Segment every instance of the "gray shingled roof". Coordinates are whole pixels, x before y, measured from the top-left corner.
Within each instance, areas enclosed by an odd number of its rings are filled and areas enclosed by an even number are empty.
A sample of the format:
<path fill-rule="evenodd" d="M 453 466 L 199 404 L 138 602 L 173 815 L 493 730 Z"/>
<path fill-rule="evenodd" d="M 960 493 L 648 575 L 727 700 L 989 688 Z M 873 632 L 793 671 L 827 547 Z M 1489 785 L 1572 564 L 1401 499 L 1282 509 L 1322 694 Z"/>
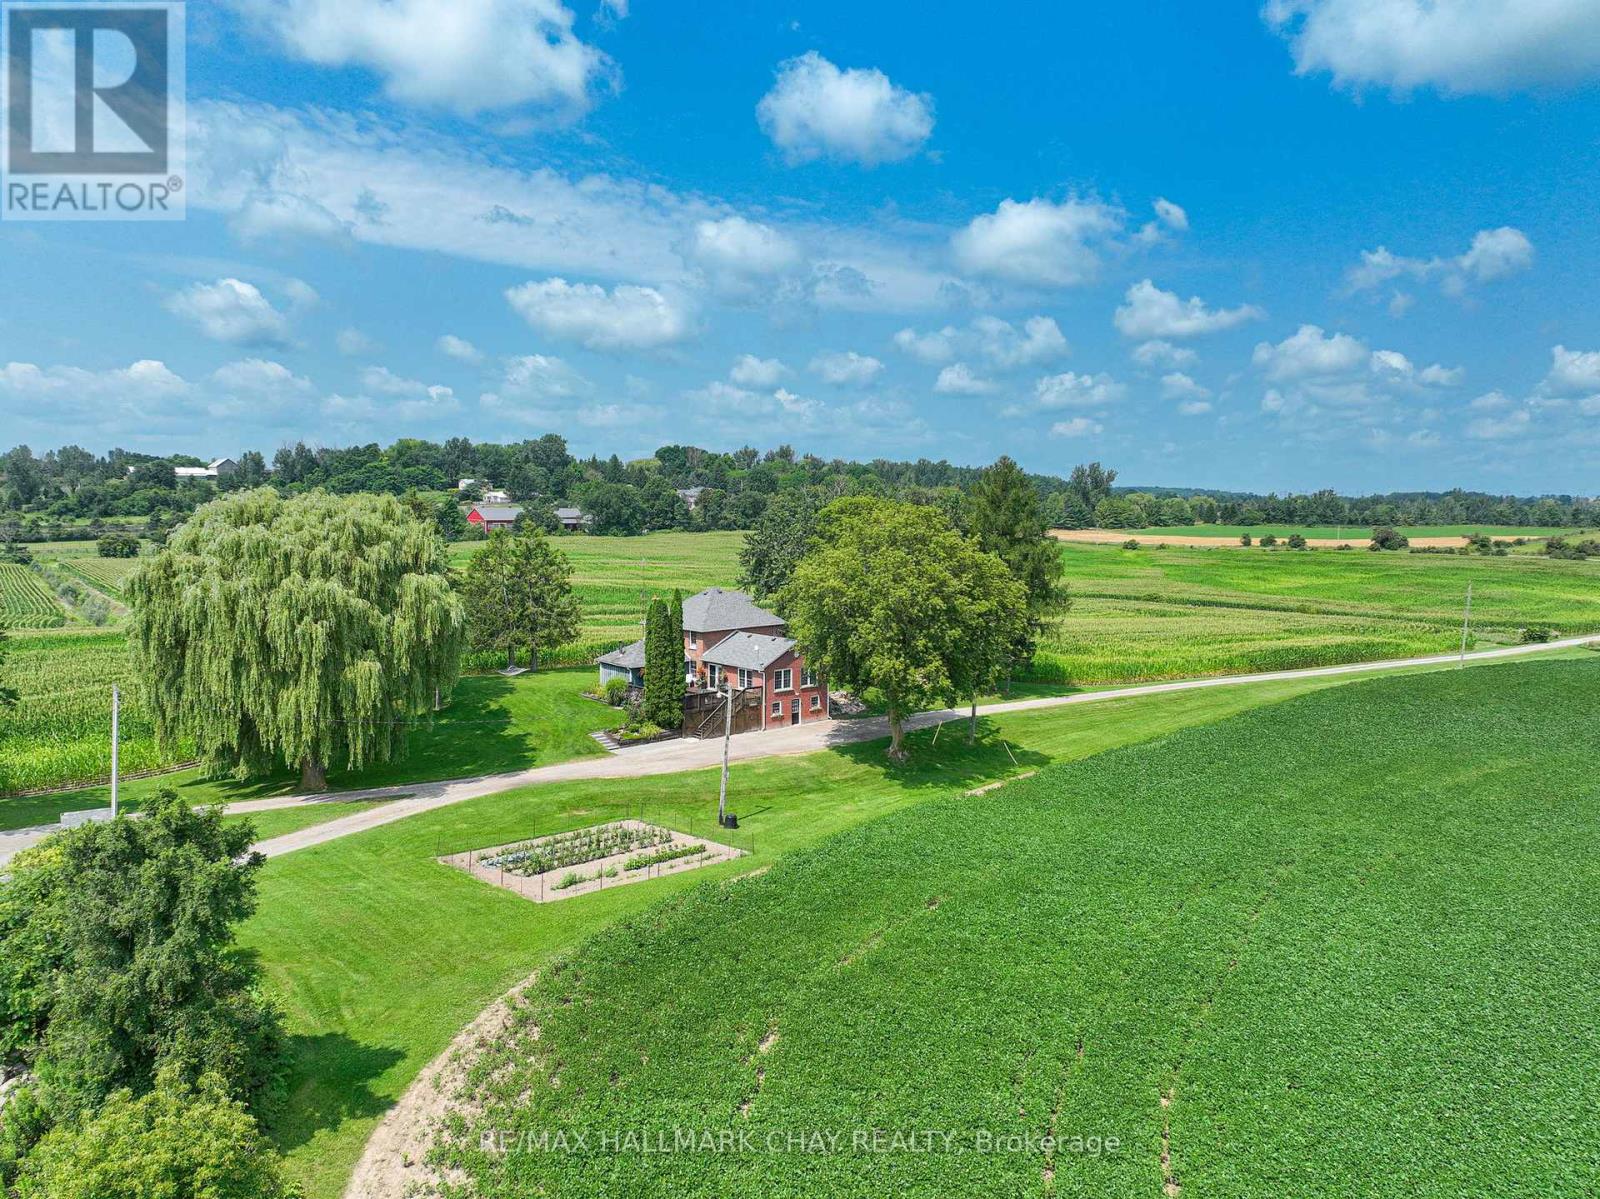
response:
<path fill-rule="evenodd" d="M 703 662 L 725 667 L 761 671 L 793 649 L 796 643 L 790 639 L 736 631 L 703 655 Z"/>
<path fill-rule="evenodd" d="M 473 507 L 485 521 L 506 522 L 512 522 L 522 513 L 523 507 L 514 505 L 488 505 L 480 504 Z"/>
<path fill-rule="evenodd" d="M 578 508 L 568 507 L 558 507 L 555 511 L 559 521 L 583 521 L 591 519 Z"/>
<path fill-rule="evenodd" d="M 645 641 L 641 639 L 637 641 L 598 658 L 597 664 L 611 665 L 621 669 L 634 670 L 644 669 L 645 663 Z"/>
<path fill-rule="evenodd" d="M 739 591 L 711 588 L 685 599 L 683 603 L 683 627 L 685 631 L 697 633 L 786 626 L 786 622 L 780 617 L 757 606 L 749 595 Z"/>

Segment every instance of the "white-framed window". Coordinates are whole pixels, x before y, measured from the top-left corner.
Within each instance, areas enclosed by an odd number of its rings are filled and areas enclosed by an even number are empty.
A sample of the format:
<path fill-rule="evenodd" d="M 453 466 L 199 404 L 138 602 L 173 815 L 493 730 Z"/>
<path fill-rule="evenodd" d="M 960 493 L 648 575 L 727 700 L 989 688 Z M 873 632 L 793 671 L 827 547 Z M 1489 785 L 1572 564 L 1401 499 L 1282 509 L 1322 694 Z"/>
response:
<path fill-rule="evenodd" d="M 782 701 L 774 701 L 771 706 L 772 714 L 775 717 L 781 717 L 782 715 L 783 706 Z"/>
<path fill-rule="evenodd" d="M 738 686 L 742 689 L 746 689 L 754 685 L 756 676 L 754 672 L 744 668 L 738 668 Z"/>
<path fill-rule="evenodd" d="M 801 680 L 801 686 L 804 688 L 811 688 L 817 686 L 817 679 L 816 672 L 809 668 L 802 669 Z"/>
<path fill-rule="evenodd" d="M 774 690 L 780 692 L 793 690 L 793 672 L 791 668 L 784 668 L 774 672 L 773 676 L 774 684 Z"/>
<path fill-rule="evenodd" d="M 711 687 L 716 688 L 721 686 L 723 671 L 721 667 L 715 664 L 708 664 L 707 669 L 707 676 Z"/>
<path fill-rule="evenodd" d="M 813 711 L 818 711 L 821 707 L 821 696 L 814 694 L 810 698 L 809 708 Z"/>

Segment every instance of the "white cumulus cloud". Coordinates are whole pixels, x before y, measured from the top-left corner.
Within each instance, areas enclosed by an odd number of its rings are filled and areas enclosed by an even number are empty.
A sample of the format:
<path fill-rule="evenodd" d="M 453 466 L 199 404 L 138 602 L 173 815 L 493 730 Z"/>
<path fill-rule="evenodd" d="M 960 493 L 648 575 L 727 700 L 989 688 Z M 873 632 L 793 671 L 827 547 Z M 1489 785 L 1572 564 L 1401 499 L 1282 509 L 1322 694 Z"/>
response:
<path fill-rule="evenodd" d="M 1552 365 L 1541 386 L 1541 391 L 1554 396 L 1570 396 L 1584 394 L 1600 394 L 1600 351 L 1570 351 L 1563 345 L 1557 345 L 1552 348 Z"/>
<path fill-rule="evenodd" d="M 472 342 L 453 334 L 444 334 L 437 340 L 436 347 L 439 352 L 456 360 L 475 365 L 482 360 L 482 354 Z"/>
<path fill-rule="evenodd" d="M 822 353 L 814 357 L 808 368 L 831 385 L 863 385 L 875 379 L 883 370 L 883 363 L 876 358 L 860 354 L 854 351 Z"/>
<path fill-rule="evenodd" d="M 1260 342 L 1254 350 L 1252 361 L 1270 380 L 1281 381 L 1345 374 L 1365 366 L 1369 360 L 1369 351 L 1361 341 L 1347 334 L 1338 333 L 1328 336 L 1320 326 L 1305 323 L 1291 336 L 1276 344 Z"/>
<path fill-rule="evenodd" d="M 224 278 L 212 283 L 197 283 L 169 297 L 166 303 L 168 310 L 189 321 L 207 338 L 221 342 L 246 345 L 282 345 L 289 340 L 290 329 L 287 317 L 273 306 L 255 285 L 234 278 Z"/>
<path fill-rule="evenodd" d="M 681 341 L 692 333 L 692 320 L 685 308 L 656 288 L 623 284 L 609 290 L 594 284 L 570 283 L 558 277 L 509 288 L 505 294 L 512 308 L 534 328 L 550 336 L 575 342 L 596 350 L 650 349 Z"/>
<path fill-rule="evenodd" d="M 964 363 L 956 363 L 945 367 L 940 371 L 934 386 L 935 391 L 942 394 L 973 396 L 992 394 L 996 389 L 996 385 L 991 381 L 978 376 Z"/>
<path fill-rule="evenodd" d="M 1037 198 L 1022 202 L 1006 198 L 993 213 L 978 216 L 952 238 L 952 247 L 957 263 L 968 272 L 1024 284 L 1044 286 L 1073 286 L 1093 279 L 1100 265 L 1100 250 L 1124 227 L 1121 211 L 1096 200 L 1069 199 L 1059 203 Z"/>
<path fill-rule="evenodd" d="M 1575 83 L 1600 76 L 1600 23 L 1592 0 L 1269 0 L 1262 12 L 1269 25 L 1289 40 L 1297 74 L 1328 72 L 1340 86 L 1374 85 L 1401 92 L 1432 86 L 1447 94 L 1483 93 L 1498 94 L 1524 87 Z"/>
<path fill-rule="evenodd" d="M 574 13 L 558 0 L 232 0 L 293 56 L 321 66 L 365 68 L 379 76 L 389 97 L 407 104 L 442 108 L 465 115 L 529 106 L 565 115 L 580 114 L 589 108 L 595 88 L 613 71 L 605 55 L 573 34 Z"/>
<path fill-rule="evenodd" d="M 896 85 L 880 69 L 841 69 L 813 50 L 779 64 L 774 85 L 757 106 L 758 125 L 791 163 L 801 163 L 825 157 L 871 166 L 910 157 L 929 139 L 935 123 L 932 96 L 914 93 Z"/>
<path fill-rule="evenodd" d="M 1177 294 L 1160 289 L 1148 278 L 1129 287 L 1123 304 L 1114 313 L 1114 322 L 1119 331 L 1129 338 L 1150 339 L 1184 338 L 1227 330 L 1265 316 L 1264 310 L 1248 304 L 1229 309 L 1210 309 L 1198 296 L 1183 300 Z"/>
<path fill-rule="evenodd" d="M 1534 247 L 1526 235 L 1514 227 L 1505 226 L 1476 232 L 1468 249 L 1455 256 L 1426 258 L 1397 255 L 1384 246 L 1361 253 L 1361 262 L 1346 272 L 1346 290 L 1352 294 L 1377 289 L 1397 279 L 1424 281 L 1435 280 L 1446 294 L 1459 297 L 1472 285 L 1492 282 L 1529 269 L 1535 257 Z M 1398 291 L 1391 301 L 1391 312 L 1399 316 L 1411 306 L 1411 296 Z"/>
<path fill-rule="evenodd" d="M 719 283 L 739 285 L 763 278 L 781 274 L 794 268 L 801 260 L 800 248 L 793 240 L 770 226 L 738 216 L 697 222 L 691 245 L 691 257 Z"/>
<path fill-rule="evenodd" d="M 1103 432 L 1103 424 L 1088 417 L 1079 416 L 1052 424 L 1049 433 L 1052 438 L 1073 438 L 1097 435 Z"/>
<path fill-rule="evenodd" d="M 1177 346 L 1166 340 L 1156 339 L 1139 343 L 1132 352 L 1132 358 L 1139 365 L 1148 369 L 1189 367 L 1197 362 L 1199 357 L 1196 351 L 1187 347 Z"/>
<path fill-rule="evenodd" d="M 729 373 L 729 377 L 732 382 L 743 387 L 774 388 L 789 370 L 779 359 L 763 359 L 751 354 L 745 354 L 736 359 Z"/>

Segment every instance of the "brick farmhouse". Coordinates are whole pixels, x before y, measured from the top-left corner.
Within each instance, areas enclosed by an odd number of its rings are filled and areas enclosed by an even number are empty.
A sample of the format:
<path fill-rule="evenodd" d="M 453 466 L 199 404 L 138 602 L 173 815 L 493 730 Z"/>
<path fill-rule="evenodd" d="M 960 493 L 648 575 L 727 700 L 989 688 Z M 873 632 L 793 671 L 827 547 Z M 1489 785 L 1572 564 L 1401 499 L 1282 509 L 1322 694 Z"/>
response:
<path fill-rule="evenodd" d="M 740 691 L 738 728 L 765 730 L 829 719 L 829 698 L 826 684 L 807 668 L 792 639 L 785 637 L 786 621 L 756 605 L 749 595 L 735 590 L 711 588 L 683 600 L 684 670 L 691 689 L 690 709 L 705 709 L 696 699 L 724 689 L 725 682 Z M 630 686 L 643 685 L 644 644 L 641 640 L 598 659 L 602 685 L 610 678 L 626 678 Z"/>

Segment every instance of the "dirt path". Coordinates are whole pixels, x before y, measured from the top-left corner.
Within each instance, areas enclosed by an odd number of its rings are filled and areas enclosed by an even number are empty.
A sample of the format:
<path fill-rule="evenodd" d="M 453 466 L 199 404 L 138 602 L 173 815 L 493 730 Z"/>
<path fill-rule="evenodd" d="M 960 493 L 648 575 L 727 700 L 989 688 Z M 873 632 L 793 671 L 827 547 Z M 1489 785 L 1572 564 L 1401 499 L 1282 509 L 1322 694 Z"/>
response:
<path fill-rule="evenodd" d="M 449 1046 L 420 1073 L 372 1134 L 346 1188 L 342 1199 L 399 1199 L 403 1196 L 437 1195 L 441 1178 L 424 1161 L 443 1119 L 452 1109 L 473 1060 L 509 1028 L 519 997 L 535 980 L 531 976 L 491 1005 L 453 1039 Z"/>
<path fill-rule="evenodd" d="M 535 784 L 611 778 L 637 778 L 709 768 L 721 763 L 721 741 L 683 740 L 668 741 L 511 773 L 386 787 L 331 795 L 289 796 L 230 804 L 229 813 L 244 813 L 310 805 L 386 799 L 382 805 L 260 842 L 254 847 L 270 858 L 482 796 Z M 1380 672 L 1455 662 L 1459 655 L 1448 654 L 1294 670 L 1196 679 L 983 705 L 978 712 L 984 715 L 1062 707 L 1155 694 L 1276 681 Z M 888 726 L 883 717 L 820 722 L 733 737 L 729 755 L 733 762 L 802 754 L 888 736 Z M 1512 646 L 1467 653 L 1466 662 L 1490 661 L 1578 647 L 1600 641 L 1600 635 L 1590 635 L 1541 644 Z M 58 825 L 0 833 L 0 864 L 58 829 Z M 905 722 L 909 731 L 968 717 L 968 712 L 948 709 L 918 714 Z"/>

